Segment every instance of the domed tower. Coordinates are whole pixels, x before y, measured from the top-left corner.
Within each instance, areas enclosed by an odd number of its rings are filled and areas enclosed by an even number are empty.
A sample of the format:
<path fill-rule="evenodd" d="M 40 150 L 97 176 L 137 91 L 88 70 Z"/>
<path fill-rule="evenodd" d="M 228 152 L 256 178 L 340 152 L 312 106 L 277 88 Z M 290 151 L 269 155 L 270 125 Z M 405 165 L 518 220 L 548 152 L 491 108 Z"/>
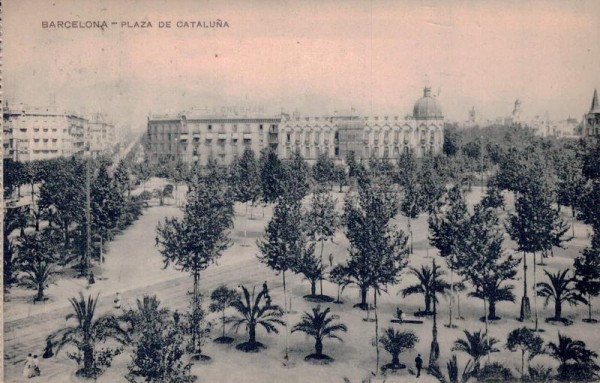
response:
<path fill-rule="evenodd" d="M 436 97 L 432 96 L 430 87 L 425 87 L 422 97 L 415 102 L 413 110 L 413 120 L 415 124 L 415 136 L 416 144 L 414 148 L 417 154 L 421 156 L 427 154 L 436 154 L 441 152 L 443 145 L 443 122 L 444 118 L 441 106 Z"/>

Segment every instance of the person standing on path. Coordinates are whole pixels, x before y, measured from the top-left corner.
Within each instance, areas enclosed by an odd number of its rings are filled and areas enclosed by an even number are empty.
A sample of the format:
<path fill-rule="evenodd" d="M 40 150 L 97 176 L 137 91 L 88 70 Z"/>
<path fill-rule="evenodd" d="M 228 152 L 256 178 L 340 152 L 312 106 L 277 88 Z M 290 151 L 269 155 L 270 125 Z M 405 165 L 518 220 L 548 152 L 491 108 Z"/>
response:
<path fill-rule="evenodd" d="M 29 378 L 31 377 L 32 355 L 33 354 L 29 353 L 26 359 L 25 364 L 23 370 L 23 374 L 22 374 L 24 378 Z"/>
<path fill-rule="evenodd" d="M 420 373 L 422 368 L 422 365 L 423 361 L 420 354 L 418 354 L 418 355 L 415 359 L 416 369 L 417 367 L 417 373 L 416 377 L 418 378 L 420 377 Z"/>
<path fill-rule="evenodd" d="M 32 372 L 31 377 L 36 377 L 41 375 L 41 372 L 39 366 L 39 360 L 37 355 L 34 355 L 32 362 Z"/>
<path fill-rule="evenodd" d="M 119 292 L 117 292 L 114 301 L 114 308 L 116 309 L 120 309 L 121 307 L 121 297 Z"/>

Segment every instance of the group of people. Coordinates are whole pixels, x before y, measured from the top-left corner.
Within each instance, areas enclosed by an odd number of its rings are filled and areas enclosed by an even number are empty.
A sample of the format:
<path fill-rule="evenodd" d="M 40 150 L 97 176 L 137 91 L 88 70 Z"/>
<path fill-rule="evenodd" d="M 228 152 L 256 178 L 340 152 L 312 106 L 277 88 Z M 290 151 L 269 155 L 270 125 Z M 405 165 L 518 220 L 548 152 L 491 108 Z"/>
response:
<path fill-rule="evenodd" d="M 26 359 L 25 365 L 23 371 L 23 377 L 28 378 L 36 377 L 41 375 L 41 372 L 39 366 L 39 360 L 37 355 L 33 355 L 29 353 Z"/>

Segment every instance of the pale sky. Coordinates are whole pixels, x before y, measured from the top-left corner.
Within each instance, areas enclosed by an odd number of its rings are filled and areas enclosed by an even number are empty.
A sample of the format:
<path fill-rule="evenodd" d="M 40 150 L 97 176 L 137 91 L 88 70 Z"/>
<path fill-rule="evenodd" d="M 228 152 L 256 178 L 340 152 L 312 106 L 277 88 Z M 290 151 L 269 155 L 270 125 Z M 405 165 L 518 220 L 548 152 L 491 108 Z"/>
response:
<path fill-rule="evenodd" d="M 524 116 L 546 115 L 553 119 L 581 116 L 589 109 L 594 88 L 600 86 L 600 1 L 246 1 L 216 1 L 8 0 L 3 3 L 3 51 L 4 91 L 9 102 L 45 106 L 54 101 L 57 107 L 75 111 L 107 113 L 118 124 L 127 124 L 136 129 L 144 129 L 148 113 L 168 113 L 196 107 L 259 105 L 274 113 L 297 110 L 305 115 L 324 114 L 353 107 L 362 114 L 387 114 L 403 116 L 410 113 L 426 84 L 437 94 L 447 119 L 465 121 L 472 106 L 485 118 L 510 115 L 515 99 L 520 98 Z M 111 25 L 106 29 L 42 29 L 42 21 L 152 21 L 152 29 L 129 29 Z M 176 21 L 210 21 L 227 20 L 229 28 L 176 28 Z M 158 29 L 158 20 L 172 20 L 172 29 Z"/>

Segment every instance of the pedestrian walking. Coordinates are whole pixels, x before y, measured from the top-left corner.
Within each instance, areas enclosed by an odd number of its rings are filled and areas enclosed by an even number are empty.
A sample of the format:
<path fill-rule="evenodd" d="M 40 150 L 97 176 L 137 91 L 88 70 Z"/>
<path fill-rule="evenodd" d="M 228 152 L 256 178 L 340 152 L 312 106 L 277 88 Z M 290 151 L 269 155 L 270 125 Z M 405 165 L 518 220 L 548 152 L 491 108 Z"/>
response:
<path fill-rule="evenodd" d="M 267 306 L 271 306 L 271 298 L 269 292 L 268 286 L 266 280 L 263 284 L 263 288 L 262 292 L 264 293 L 265 301 Z"/>
<path fill-rule="evenodd" d="M 121 307 L 121 297 L 119 292 L 117 292 L 114 301 L 114 308 L 116 309 L 120 309 Z"/>
<path fill-rule="evenodd" d="M 415 362 L 417 371 L 417 378 L 420 377 L 420 373 L 422 368 L 423 361 L 420 354 L 417 354 L 419 355 L 415 358 Z"/>
<path fill-rule="evenodd" d="M 33 358 L 31 353 L 29 353 L 26 359 L 22 374 L 24 378 L 29 378 L 31 377 L 31 373 L 32 363 Z"/>
<path fill-rule="evenodd" d="M 46 345 L 43 356 L 41 356 L 45 359 L 50 358 L 54 355 L 53 352 L 52 347 L 52 343 L 50 339 L 47 339 Z"/>
<path fill-rule="evenodd" d="M 32 372 L 31 376 L 34 377 L 40 376 L 41 374 L 41 372 L 39 366 L 39 360 L 37 355 L 34 355 L 32 362 Z"/>
<path fill-rule="evenodd" d="M 88 284 L 91 285 L 95 284 L 95 280 L 93 271 L 91 271 L 89 275 Z"/>

